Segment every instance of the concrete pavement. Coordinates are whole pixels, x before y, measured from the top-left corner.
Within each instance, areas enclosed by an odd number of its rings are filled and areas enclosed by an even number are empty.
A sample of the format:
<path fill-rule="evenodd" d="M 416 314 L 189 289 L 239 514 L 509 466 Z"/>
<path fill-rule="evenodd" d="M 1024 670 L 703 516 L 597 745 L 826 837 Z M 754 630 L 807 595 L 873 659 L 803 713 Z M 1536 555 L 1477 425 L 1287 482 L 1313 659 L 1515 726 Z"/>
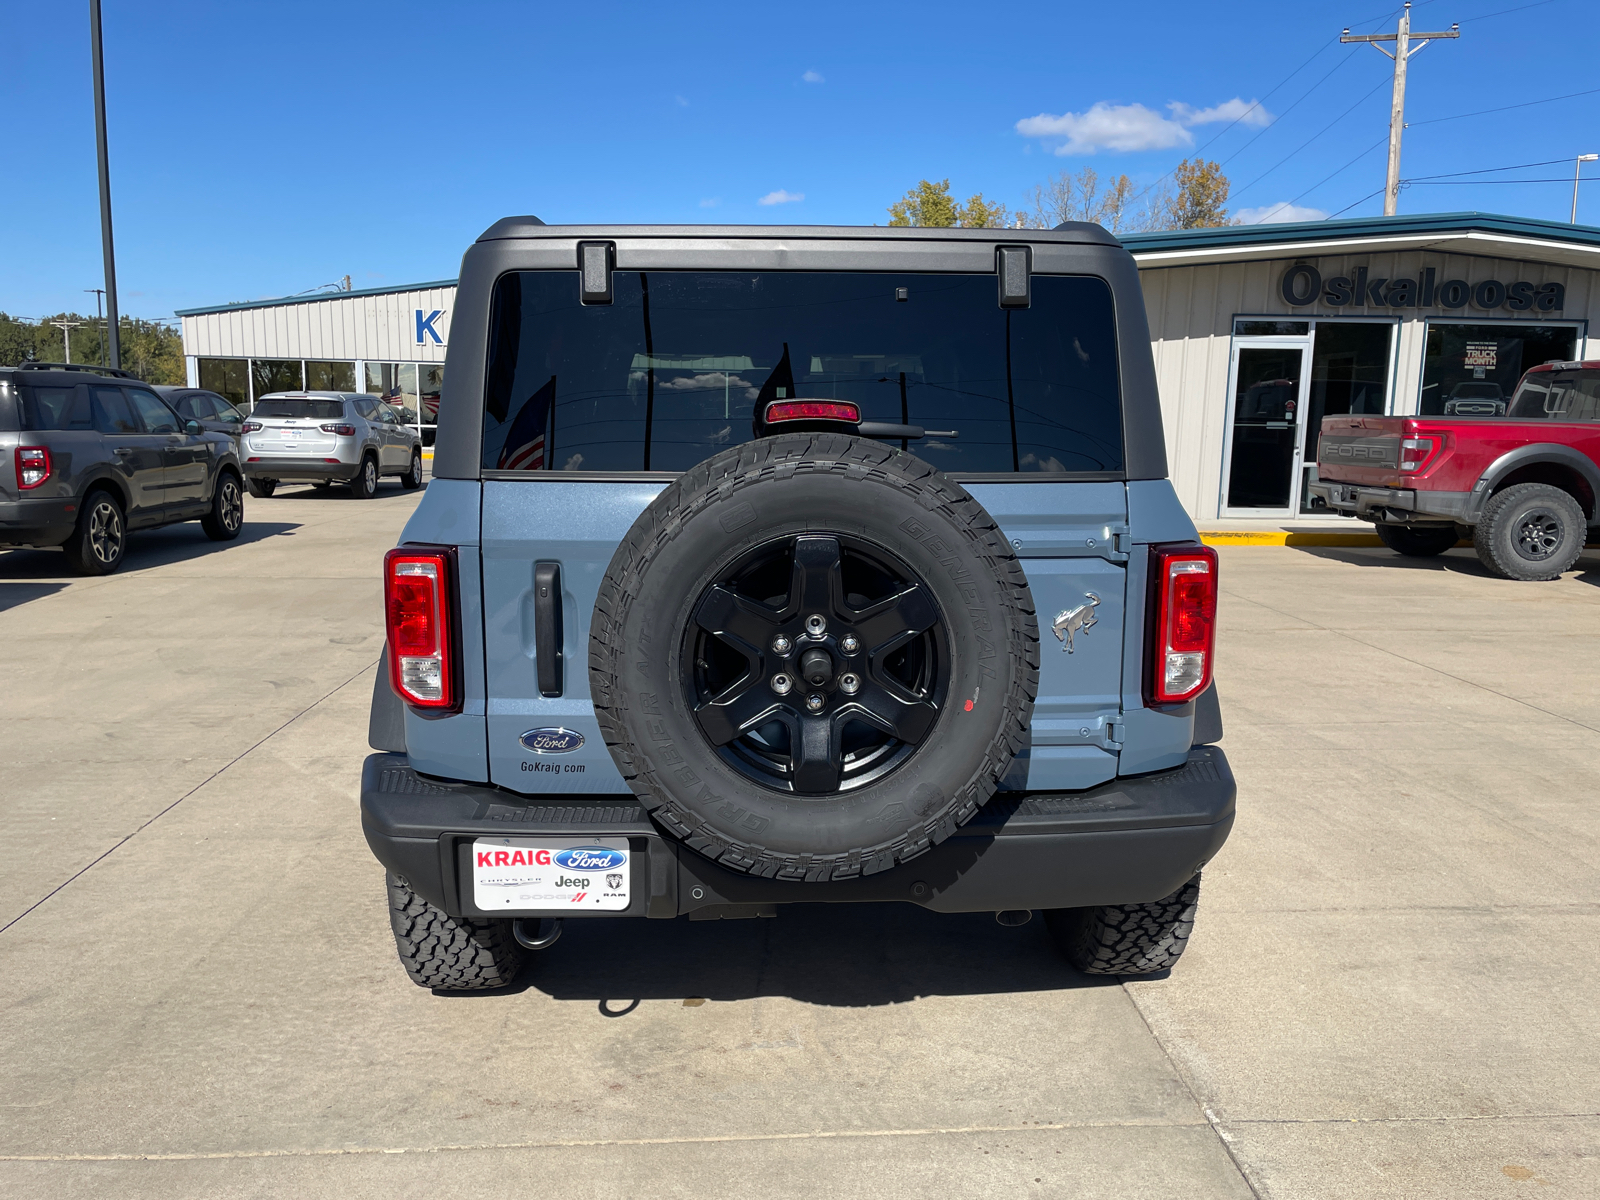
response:
<path fill-rule="evenodd" d="M 411 986 L 393 956 L 379 869 L 361 839 L 354 796 L 380 629 L 379 559 L 416 501 L 388 484 L 370 504 L 296 488 L 247 502 L 247 537 L 218 548 L 194 524 L 137 536 L 123 573 L 102 581 L 61 578 L 55 554 L 0 553 L 0 624 L 11 659 L 0 724 L 0 1192 L 9 1195 L 724 1195 L 1188 1197 L 1587 1196 L 1600 1192 L 1596 820 L 1590 776 L 1600 738 L 1600 688 L 1589 665 L 1600 608 L 1600 557 L 1550 586 L 1491 581 L 1462 550 L 1420 564 L 1374 548 L 1224 548 L 1220 687 L 1241 802 L 1235 835 L 1207 873 L 1194 943 L 1170 978 L 1119 984 L 1077 976 L 1052 952 L 1040 921 L 1018 929 L 906 907 L 793 907 L 772 921 L 579 923 L 508 993 L 442 998 Z"/>

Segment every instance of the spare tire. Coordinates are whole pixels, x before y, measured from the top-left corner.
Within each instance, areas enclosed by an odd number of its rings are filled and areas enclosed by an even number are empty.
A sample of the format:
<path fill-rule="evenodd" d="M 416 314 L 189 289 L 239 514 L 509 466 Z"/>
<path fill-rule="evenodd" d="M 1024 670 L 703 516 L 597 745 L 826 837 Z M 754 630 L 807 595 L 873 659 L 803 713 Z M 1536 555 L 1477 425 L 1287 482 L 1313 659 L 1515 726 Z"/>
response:
<path fill-rule="evenodd" d="M 913 858 L 950 835 L 990 798 L 1025 737 L 1038 687 L 1038 626 L 1024 572 L 992 517 L 962 488 L 920 459 L 871 441 L 839 434 L 807 433 L 766 438 L 725 451 L 684 474 L 647 506 L 616 551 L 598 593 L 590 638 L 590 685 L 599 726 L 621 774 L 658 822 L 691 848 L 729 869 L 782 879 L 820 881 L 872 874 Z"/>

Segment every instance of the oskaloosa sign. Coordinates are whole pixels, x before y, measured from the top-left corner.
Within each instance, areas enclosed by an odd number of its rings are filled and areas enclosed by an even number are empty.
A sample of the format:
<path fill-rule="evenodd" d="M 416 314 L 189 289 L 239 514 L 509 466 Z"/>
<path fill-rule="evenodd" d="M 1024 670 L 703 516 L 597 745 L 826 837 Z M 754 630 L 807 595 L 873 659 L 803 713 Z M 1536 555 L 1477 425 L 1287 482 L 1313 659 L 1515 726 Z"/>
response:
<path fill-rule="evenodd" d="M 1366 266 L 1356 268 L 1352 277 L 1342 275 L 1324 279 L 1316 267 L 1306 263 L 1296 263 L 1285 270 L 1280 285 L 1280 295 L 1289 306 L 1304 307 L 1320 303 L 1332 307 L 1359 306 L 1365 307 L 1462 309 L 1468 305 L 1485 310 L 1504 308 L 1514 311 L 1560 312 L 1564 306 L 1564 284 L 1551 281 L 1537 286 L 1528 281 L 1504 282 L 1492 278 L 1473 283 L 1460 279 L 1437 280 L 1437 268 L 1426 267 L 1419 278 L 1392 278 L 1370 275 Z"/>

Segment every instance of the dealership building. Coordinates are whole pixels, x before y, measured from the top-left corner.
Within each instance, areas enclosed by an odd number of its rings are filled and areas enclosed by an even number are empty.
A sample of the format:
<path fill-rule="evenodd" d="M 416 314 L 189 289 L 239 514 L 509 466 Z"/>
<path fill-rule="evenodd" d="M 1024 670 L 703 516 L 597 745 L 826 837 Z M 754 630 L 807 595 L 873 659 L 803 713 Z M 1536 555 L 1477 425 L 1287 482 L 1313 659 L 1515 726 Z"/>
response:
<path fill-rule="evenodd" d="M 1486 413 L 1504 405 L 1526 367 L 1600 355 L 1588 332 L 1600 300 L 1600 229 L 1478 212 L 1217 228 L 1130 235 L 1122 239 L 1139 265 L 1166 428 L 1170 472 L 1180 499 L 1197 522 L 1280 525 L 1319 520 L 1305 485 L 1314 471 L 1317 431 L 1324 415 Z M 180 311 L 190 385 L 212 389 L 243 407 L 267 392 L 302 388 L 363 391 L 388 396 L 427 437 L 437 412 L 455 292 L 454 280 L 408 286 L 314 295 Z"/>

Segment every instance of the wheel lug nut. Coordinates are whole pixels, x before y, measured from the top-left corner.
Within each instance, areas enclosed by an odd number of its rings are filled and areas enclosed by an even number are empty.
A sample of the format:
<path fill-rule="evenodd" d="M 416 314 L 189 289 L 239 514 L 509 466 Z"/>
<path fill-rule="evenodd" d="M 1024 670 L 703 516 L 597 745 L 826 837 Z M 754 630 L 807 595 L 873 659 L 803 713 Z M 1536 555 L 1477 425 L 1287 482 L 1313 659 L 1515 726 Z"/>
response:
<path fill-rule="evenodd" d="M 849 695 L 853 695 L 860 689 L 861 680 L 856 674 L 848 672 L 840 676 L 839 683 L 840 690 Z"/>
<path fill-rule="evenodd" d="M 814 637 L 822 636 L 826 629 L 826 619 L 820 614 L 810 614 L 805 621 L 805 627 L 808 634 Z"/>
<path fill-rule="evenodd" d="M 793 686 L 793 680 L 788 674 L 779 672 L 773 676 L 770 685 L 773 691 L 780 696 L 788 694 Z"/>
<path fill-rule="evenodd" d="M 772 642 L 772 648 L 773 652 L 781 656 L 786 656 L 792 648 L 792 644 L 790 640 L 787 636 L 780 634 L 775 637 Z"/>
<path fill-rule="evenodd" d="M 859 651 L 860 647 L 858 638 L 853 634 L 847 634 L 840 640 L 840 647 L 843 652 L 848 655 L 854 655 Z"/>
<path fill-rule="evenodd" d="M 824 705 L 824 698 L 819 694 L 814 693 L 808 696 L 806 702 L 808 710 L 814 713 L 820 711 Z"/>

